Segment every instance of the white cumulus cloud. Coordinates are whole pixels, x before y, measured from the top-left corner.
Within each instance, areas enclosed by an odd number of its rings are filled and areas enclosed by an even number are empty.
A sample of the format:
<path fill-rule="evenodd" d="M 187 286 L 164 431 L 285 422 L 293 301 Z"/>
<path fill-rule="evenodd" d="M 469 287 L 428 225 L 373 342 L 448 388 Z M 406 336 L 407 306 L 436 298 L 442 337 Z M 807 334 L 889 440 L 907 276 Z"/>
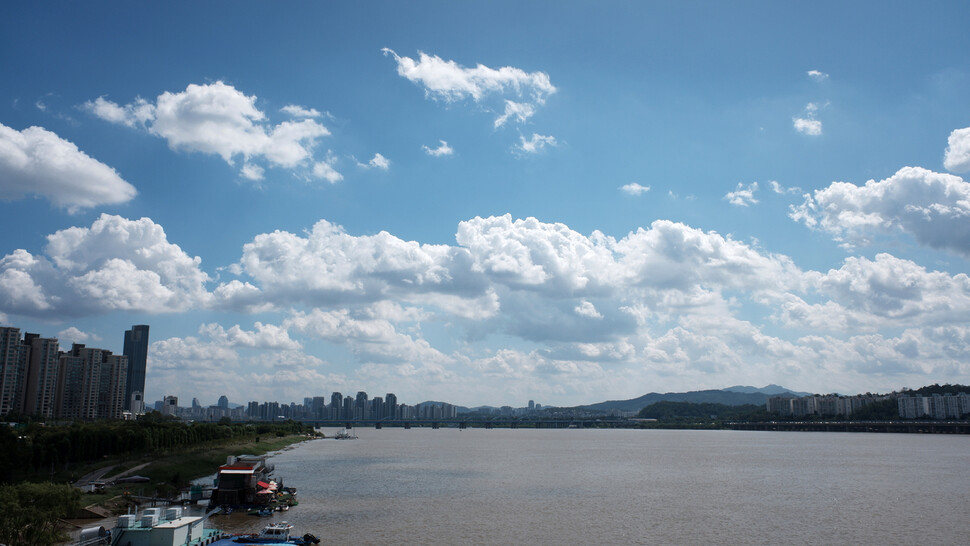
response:
<path fill-rule="evenodd" d="M 829 74 L 822 72 L 818 70 L 810 70 L 806 72 L 810 78 L 816 81 L 824 81 L 829 78 Z"/>
<path fill-rule="evenodd" d="M 650 191 L 650 186 L 644 186 L 638 183 L 630 183 L 620 187 L 620 190 L 630 195 L 638 196 Z"/>
<path fill-rule="evenodd" d="M 311 108 L 307 108 L 297 105 L 287 105 L 280 109 L 283 112 L 294 117 L 309 118 L 321 117 L 321 113 L 315 109 Z"/>
<path fill-rule="evenodd" d="M 0 303 L 4 308 L 22 315 L 58 317 L 73 316 L 117 310 L 157 313 L 182 311 L 208 305 L 211 298 L 204 286 L 209 276 L 199 269 L 201 260 L 187 255 L 176 245 L 168 242 L 163 229 L 146 217 L 135 221 L 103 213 L 90 227 L 72 227 L 49 235 L 44 256 L 35 256 L 20 248 L 0 259 Z"/>
<path fill-rule="evenodd" d="M 398 332 L 392 323 L 386 320 L 360 317 L 346 308 L 332 311 L 316 310 L 308 313 L 295 312 L 285 321 L 283 326 L 303 333 L 313 338 L 348 345 L 355 354 L 365 362 L 408 362 L 412 363 L 433 362 L 444 363 L 451 362 L 453 358 L 433 348 L 425 339 L 414 337 Z"/>
<path fill-rule="evenodd" d="M 312 159 L 317 138 L 329 135 L 328 129 L 311 118 L 320 114 L 314 110 L 292 105 L 283 108 L 284 112 L 294 117 L 305 118 L 297 121 L 285 121 L 273 126 L 268 122 L 266 116 L 256 105 L 257 96 L 248 96 L 231 85 L 218 81 L 211 84 L 190 84 L 181 92 L 165 92 L 158 96 L 154 104 L 139 98 L 134 103 L 122 106 L 100 97 L 83 105 L 88 111 L 107 121 L 132 127 L 139 125 L 146 127 L 148 132 L 165 139 L 171 149 L 218 155 L 231 166 L 237 158 L 241 158 L 248 171 L 243 173 L 245 177 L 253 179 L 255 161 L 264 161 L 273 166 L 292 169 L 305 164 Z"/>
<path fill-rule="evenodd" d="M 948 146 L 946 149 L 944 159 L 944 167 L 951 172 L 959 173 L 970 172 L 970 127 L 953 130 L 948 138 Z"/>
<path fill-rule="evenodd" d="M 372 236 L 352 236 L 339 226 L 321 220 L 303 236 L 282 231 L 258 235 L 244 247 L 238 270 L 254 279 L 259 287 L 258 291 L 239 284 L 220 293 L 228 297 L 242 296 L 244 305 L 254 305 L 260 296 L 276 303 L 298 302 L 321 305 L 351 301 L 365 302 L 376 301 L 389 297 L 418 298 L 429 292 L 479 299 L 486 291 L 480 275 L 471 274 L 471 261 L 464 250 L 441 245 L 422 245 L 412 241 L 403 241 L 384 231 Z"/>
<path fill-rule="evenodd" d="M 544 104 L 548 96 L 558 91 L 545 72 L 527 72 L 519 68 L 506 66 L 496 69 L 480 64 L 473 68 L 465 67 L 451 60 L 447 61 L 437 56 L 420 52 L 417 60 L 399 54 L 388 48 L 383 48 L 383 54 L 392 56 L 397 63 L 397 71 L 399 75 L 423 87 L 427 96 L 449 102 L 470 99 L 478 104 L 493 96 L 500 96 L 503 113 L 494 120 L 494 127 L 501 127 L 509 121 L 524 122 L 534 115 L 536 107 Z"/>
<path fill-rule="evenodd" d="M 822 122 L 817 119 L 817 113 L 824 105 L 820 105 L 816 103 L 808 103 L 805 108 L 804 113 L 802 117 L 793 117 L 793 127 L 800 133 L 812 136 L 818 136 L 822 134 Z"/>
<path fill-rule="evenodd" d="M 330 152 L 325 160 L 314 163 L 312 171 L 312 175 L 316 178 L 324 179 L 333 184 L 343 180 L 343 175 L 336 170 L 334 166 L 337 161 L 337 157 Z"/>
<path fill-rule="evenodd" d="M 106 99 L 102 96 L 92 101 L 88 101 L 83 104 L 82 108 L 92 113 L 96 116 L 112 123 L 121 124 L 129 127 L 142 126 L 155 118 L 155 106 L 139 96 L 133 103 L 122 106 Z"/>
<path fill-rule="evenodd" d="M 816 119 L 795 117 L 793 120 L 793 125 L 796 130 L 801 133 L 813 136 L 817 136 L 822 134 L 822 122 Z"/>
<path fill-rule="evenodd" d="M 429 155 L 434 157 L 438 157 L 443 156 L 452 155 L 454 152 L 453 148 L 449 146 L 447 142 L 443 140 L 439 140 L 440 145 L 435 148 L 430 148 L 429 146 L 425 145 L 422 146 L 423 150 Z"/>
<path fill-rule="evenodd" d="M 247 163 L 241 168 L 240 173 L 243 177 L 253 181 L 263 180 L 265 171 L 263 167 L 253 164 Z"/>
<path fill-rule="evenodd" d="M 521 103 L 510 100 L 505 100 L 505 112 L 495 120 L 494 125 L 496 129 L 502 126 L 511 118 L 521 123 L 527 120 L 535 114 L 535 106 L 528 103 Z"/>
<path fill-rule="evenodd" d="M 791 187 L 787 188 L 782 185 L 778 182 L 774 180 L 770 180 L 769 183 L 771 188 L 774 193 L 779 194 L 794 193 L 798 193 L 802 190 L 797 187 Z"/>
<path fill-rule="evenodd" d="M 870 180 L 862 187 L 846 182 L 833 182 L 830 186 L 806 195 L 802 205 L 791 207 L 790 217 L 812 228 L 817 228 L 833 235 L 837 240 L 850 244 L 868 244 L 873 236 L 896 233 L 900 231 L 909 233 L 920 243 L 934 248 L 950 250 L 970 257 L 970 184 L 955 175 L 937 173 L 918 167 L 904 167 L 889 178 L 880 181 Z"/>
<path fill-rule="evenodd" d="M 551 83 L 548 75 L 543 72 L 534 72 L 530 73 L 518 68 L 508 66 L 496 69 L 480 64 L 473 68 L 464 67 L 453 61 L 446 61 L 436 55 L 429 55 L 421 51 L 417 61 L 409 57 L 397 55 L 393 50 L 384 47 L 383 54 L 392 56 L 398 63 L 397 71 L 399 75 L 423 86 L 430 96 L 448 101 L 461 100 L 467 98 L 478 101 L 490 93 L 502 93 L 511 91 L 518 95 L 525 93 L 541 104 L 548 95 L 556 92 L 556 88 Z"/>
<path fill-rule="evenodd" d="M 58 332 L 57 337 L 62 346 L 65 347 L 73 343 L 86 343 L 99 341 L 102 339 L 95 334 L 84 332 L 73 326 L 72 326 Z"/>
<path fill-rule="evenodd" d="M 389 170 L 390 165 L 390 161 L 380 153 L 375 153 L 374 157 L 372 158 L 366 163 L 357 162 L 357 165 L 366 169 L 372 169 L 374 168 L 386 171 Z"/>
<path fill-rule="evenodd" d="M 546 136 L 533 133 L 531 137 L 528 139 L 520 135 L 520 143 L 514 147 L 516 150 L 523 153 L 534 154 L 539 152 L 547 146 L 551 146 L 554 147 L 558 145 L 557 140 L 552 136 Z"/>
<path fill-rule="evenodd" d="M 217 323 L 203 324 L 199 330 L 200 334 L 223 345 L 228 346 L 276 350 L 297 350 L 302 349 L 302 344 L 295 340 L 291 339 L 286 329 L 276 325 L 254 322 L 255 330 L 250 331 L 242 329 L 238 324 L 227 330 Z"/>
<path fill-rule="evenodd" d="M 733 205 L 746 207 L 759 202 L 754 196 L 755 193 L 758 189 L 758 182 L 753 182 L 746 187 L 742 183 L 738 183 L 736 190 L 728 193 L 723 198 Z"/>
<path fill-rule="evenodd" d="M 71 213 L 94 206 L 123 203 L 131 200 L 137 193 L 133 186 L 121 178 L 115 170 L 83 153 L 76 145 L 41 127 L 29 127 L 20 132 L 0 123 L 0 199 L 7 200 L 20 199 L 27 195 L 37 195 L 45 198 L 55 206 L 66 209 Z"/>
<path fill-rule="evenodd" d="M 590 302 L 584 299 L 581 303 L 574 308 L 574 312 L 579 315 L 589 318 L 602 319 L 603 315 L 599 313 L 594 305 Z"/>

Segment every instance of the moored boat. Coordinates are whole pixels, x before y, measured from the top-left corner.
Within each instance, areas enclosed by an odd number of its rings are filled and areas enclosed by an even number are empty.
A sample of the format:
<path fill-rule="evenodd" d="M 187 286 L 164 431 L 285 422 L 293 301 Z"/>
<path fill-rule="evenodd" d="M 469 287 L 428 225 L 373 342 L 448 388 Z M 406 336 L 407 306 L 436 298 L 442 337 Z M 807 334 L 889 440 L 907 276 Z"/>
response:
<path fill-rule="evenodd" d="M 357 439 L 357 434 L 345 428 L 335 433 L 334 438 L 339 440 L 350 439 Z"/>
<path fill-rule="evenodd" d="M 320 540 L 313 535 L 308 533 L 300 537 L 289 536 L 293 526 L 286 521 L 266 525 L 259 534 L 238 536 L 233 538 L 232 541 L 238 544 L 286 545 L 305 546 L 319 544 Z"/>

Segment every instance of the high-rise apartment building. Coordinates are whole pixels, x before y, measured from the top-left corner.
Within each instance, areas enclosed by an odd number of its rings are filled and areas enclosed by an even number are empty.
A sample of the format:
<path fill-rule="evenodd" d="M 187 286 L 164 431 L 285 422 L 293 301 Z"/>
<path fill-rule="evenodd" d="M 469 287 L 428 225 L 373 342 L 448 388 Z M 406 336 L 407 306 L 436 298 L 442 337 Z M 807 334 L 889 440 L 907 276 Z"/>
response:
<path fill-rule="evenodd" d="M 343 397 L 342 393 L 334 391 L 331 396 L 330 409 L 330 418 L 337 420 L 342 418 L 342 409 Z"/>
<path fill-rule="evenodd" d="M 125 355 L 114 355 L 110 350 L 86 347 L 82 344 L 73 344 L 70 351 L 61 352 L 57 338 L 41 338 L 38 334 L 26 333 L 21 341 L 19 328 L 1 327 L 0 332 L 0 415 L 16 412 L 41 418 L 61 418 L 91 420 L 123 418 L 123 407 L 132 403 L 126 399 L 128 360 Z"/>
<path fill-rule="evenodd" d="M 23 342 L 29 351 L 26 380 L 24 390 L 23 413 L 43 418 L 53 418 L 57 407 L 56 391 L 59 366 L 59 346 L 57 338 L 41 338 L 38 334 L 26 333 Z"/>
<path fill-rule="evenodd" d="M 21 343 L 19 328 L 5 327 L 0 327 L 0 415 L 5 415 L 11 412 L 22 412 L 23 390 L 25 386 L 28 351 L 27 347 Z"/>
<path fill-rule="evenodd" d="M 125 332 L 123 353 L 128 359 L 128 368 L 126 377 L 125 400 L 125 409 L 130 410 L 131 396 L 134 391 L 145 392 L 145 382 L 149 337 L 149 325 L 135 325 Z"/>
<path fill-rule="evenodd" d="M 58 401 L 55 415 L 62 418 L 90 420 L 99 419 L 122 419 L 127 369 L 127 357 L 120 355 L 113 355 L 111 351 L 95 348 L 89 348 L 82 344 L 75 343 L 69 352 L 60 353 L 56 395 Z"/>
<path fill-rule="evenodd" d="M 128 366 L 127 357 L 123 355 L 115 355 L 108 353 L 102 363 L 98 404 L 98 417 L 105 419 L 123 419 L 124 406 L 127 398 L 125 390 Z"/>
<path fill-rule="evenodd" d="M 341 418 L 350 420 L 355 419 L 355 413 L 354 409 L 355 399 L 348 395 L 344 398 L 343 405 L 343 409 L 341 413 Z"/>
<path fill-rule="evenodd" d="M 370 407 L 368 403 L 368 397 L 367 393 L 363 391 L 359 391 L 356 396 L 354 409 L 352 414 L 354 419 L 369 419 Z"/>
<path fill-rule="evenodd" d="M 391 393 L 387 393 L 384 399 L 385 404 L 385 408 L 384 412 L 383 417 L 391 419 L 397 419 L 398 417 L 397 398 L 395 394 Z"/>
<path fill-rule="evenodd" d="M 71 351 L 60 354 L 58 361 L 58 368 L 56 394 L 57 405 L 54 414 L 58 418 L 92 420 L 96 418 L 97 398 L 99 391 L 99 386 L 101 363 L 100 351 L 87 349 L 83 344 L 73 344 Z"/>
<path fill-rule="evenodd" d="M 384 415 L 384 399 L 376 395 L 370 402 L 369 406 L 370 410 L 369 414 L 371 419 L 381 419 Z"/>
<path fill-rule="evenodd" d="M 326 398 L 322 396 L 316 396 L 311 399 L 309 405 L 305 403 L 305 411 L 311 414 L 315 418 L 320 418 L 325 417 L 326 407 Z"/>

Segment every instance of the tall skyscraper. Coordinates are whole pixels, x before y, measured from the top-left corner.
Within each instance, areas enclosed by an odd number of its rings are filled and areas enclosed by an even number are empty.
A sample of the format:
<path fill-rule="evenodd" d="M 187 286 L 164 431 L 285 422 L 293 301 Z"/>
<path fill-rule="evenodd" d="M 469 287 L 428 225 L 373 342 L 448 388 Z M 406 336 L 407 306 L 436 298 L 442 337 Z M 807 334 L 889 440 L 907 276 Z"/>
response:
<path fill-rule="evenodd" d="M 125 331 L 123 354 L 128 357 L 128 367 L 126 379 L 125 400 L 125 410 L 131 410 L 131 394 L 136 391 L 145 393 L 145 385 L 146 369 L 149 339 L 149 325 L 134 325 L 131 330 Z"/>
<path fill-rule="evenodd" d="M 384 400 L 385 402 L 385 410 L 383 416 L 390 419 L 397 419 L 398 417 L 397 398 L 395 394 L 391 393 L 387 393 Z"/>
<path fill-rule="evenodd" d="M 363 391 L 359 391 L 356 396 L 356 397 L 353 415 L 353 419 L 369 419 L 369 413 L 368 397 L 367 393 Z"/>
<path fill-rule="evenodd" d="M 342 411 L 343 397 L 340 392 L 333 392 L 331 396 L 330 411 L 330 419 L 342 419 Z"/>

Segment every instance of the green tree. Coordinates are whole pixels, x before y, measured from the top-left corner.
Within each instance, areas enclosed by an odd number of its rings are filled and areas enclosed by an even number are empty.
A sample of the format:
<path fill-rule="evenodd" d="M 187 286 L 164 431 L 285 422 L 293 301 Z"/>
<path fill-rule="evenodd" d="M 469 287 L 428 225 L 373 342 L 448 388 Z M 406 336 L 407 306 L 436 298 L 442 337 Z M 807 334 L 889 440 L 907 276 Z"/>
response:
<path fill-rule="evenodd" d="M 0 542 L 12 546 L 50 545 L 67 539 L 58 528 L 58 519 L 72 517 L 80 507 L 80 491 L 66 484 L 36 483 L 24 483 L 17 485 L 0 485 Z"/>

